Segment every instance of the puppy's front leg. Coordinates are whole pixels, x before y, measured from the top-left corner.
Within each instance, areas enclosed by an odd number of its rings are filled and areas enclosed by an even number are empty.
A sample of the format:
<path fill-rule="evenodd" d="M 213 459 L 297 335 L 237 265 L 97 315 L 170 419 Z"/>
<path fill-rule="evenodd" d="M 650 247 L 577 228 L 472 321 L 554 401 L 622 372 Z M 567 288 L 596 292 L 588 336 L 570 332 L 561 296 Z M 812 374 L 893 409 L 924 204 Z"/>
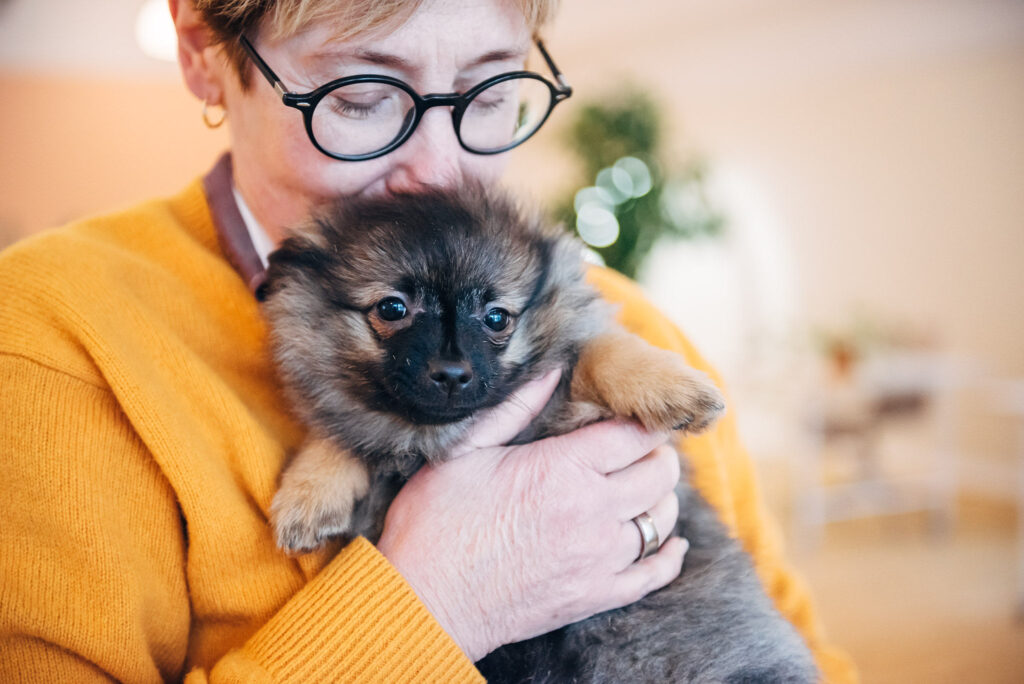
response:
<path fill-rule="evenodd" d="M 355 503 L 368 492 L 369 476 L 364 464 L 327 439 L 311 434 L 284 471 L 279 489 L 272 502 L 271 511 L 272 524 L 279 547 L 290 553 L 303 553 L 316 549 L 331 537 L 345 533 L 349 528 Z"/>
<path fill-rule="evenodd" d="M 724 399 L 719 391 L 705 374 L 687 365 L 680 355 L 652 346 L 638 336 L 617 327 L 587 342 L 582 350 L 574 371 L 571 387 L 571 400 L 594 403 L 608 408 L 617 416 L 636 419 L 650 430 L 684 429 L 695 432 L 703 430 L 721 415 L 725 407 Z"/>

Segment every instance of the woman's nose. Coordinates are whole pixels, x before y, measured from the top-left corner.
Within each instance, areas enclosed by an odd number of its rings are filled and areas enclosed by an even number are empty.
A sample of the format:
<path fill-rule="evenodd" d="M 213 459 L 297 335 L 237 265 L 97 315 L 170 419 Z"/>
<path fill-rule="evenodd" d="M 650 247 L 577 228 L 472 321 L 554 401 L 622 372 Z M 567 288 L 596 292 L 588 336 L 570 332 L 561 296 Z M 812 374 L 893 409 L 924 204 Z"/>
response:
<path fill-rule="evenodd" d="M 390 154 L 395 155 L 395 165 L 387 180 L 388 190 L 393 193 L 409 193 L 431 188 L 450 188 L 460 184 L 462 177 L 460 158 L 466 153 L 460 146 L 454 128 L 450 109 L 446 107 L 435 107 L 425 113 L 411 137 L 400 147 Z"/>

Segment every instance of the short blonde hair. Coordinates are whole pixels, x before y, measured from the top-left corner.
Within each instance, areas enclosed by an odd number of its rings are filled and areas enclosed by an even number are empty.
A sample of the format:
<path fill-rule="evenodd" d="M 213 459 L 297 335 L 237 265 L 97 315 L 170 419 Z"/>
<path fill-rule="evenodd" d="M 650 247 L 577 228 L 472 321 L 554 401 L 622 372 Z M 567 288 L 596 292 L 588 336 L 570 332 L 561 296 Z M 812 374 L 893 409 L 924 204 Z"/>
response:
<path fill-rule="evenodd" d="M 328 22 L 340 28 L 334 38 L 342 40 L 388 28 L 401 26 L 418 8 L 424 0 L 194 0 L 196 8 L 213 33 L 215 42 L 222 45 L 228 57 L 234 65 L 244 88 L 248 86 L 250 65 L 237 40 L 243 33 L 252 40 L 259 32 L 273 39 L 283 39 L 296 34 L 315 23 Z M 557 8 L 558 0 L 515 0 L 535 35 L 552 16 Z"/>

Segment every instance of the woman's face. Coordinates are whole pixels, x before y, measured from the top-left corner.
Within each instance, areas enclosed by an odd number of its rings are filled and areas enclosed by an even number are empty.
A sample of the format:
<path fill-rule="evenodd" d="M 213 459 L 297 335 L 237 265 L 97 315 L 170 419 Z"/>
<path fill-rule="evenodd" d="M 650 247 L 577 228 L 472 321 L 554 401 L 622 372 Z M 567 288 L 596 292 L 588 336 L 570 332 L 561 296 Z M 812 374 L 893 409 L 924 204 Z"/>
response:
<path fill-rule="evenodd" d="M 426 112 L 413 135 L 401 147 L 380 158 L 359 162 L 336 161 L 320 153 L 308 139 L 300 111 L 285 106 L 263 76 L 254 68 L 248 91 L 243 91 L 233 71 L 224 73 L 224 102 L 229 118 L 235 183 L 258 220 L 276 241 L 284 229 L 301 221 L 312 207 L 338 195 L 383 194 L 455 186 L 468 176 L 494 181 L 504 168 L 504 155 L 475 155 L 460 148 L 448 108 L 436 107 Z M 507 0 L 426 0 L 405 24 L 390 33 L 359 37 L 343 42 L 330 41 L 330 27 L 320 26 L 277 43 L 257 38 L 254 46 L 291 92 L 305 93 L 338 77 L 364 73 L 383 74 L 403 80 L 421 94 L 463 91 L 495 74 L 522 68 L 531 44 L 529 28 L 516 4 Z"/>

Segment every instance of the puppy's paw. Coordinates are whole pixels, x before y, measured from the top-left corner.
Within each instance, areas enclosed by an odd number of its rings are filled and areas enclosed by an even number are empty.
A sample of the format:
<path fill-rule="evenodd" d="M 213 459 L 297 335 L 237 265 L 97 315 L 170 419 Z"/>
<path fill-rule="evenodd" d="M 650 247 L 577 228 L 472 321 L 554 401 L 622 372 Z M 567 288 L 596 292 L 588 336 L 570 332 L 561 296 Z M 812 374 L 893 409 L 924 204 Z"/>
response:
<path fill-rule="evenodd" d="M 650 430 L 665 430 L 684 429 L 691 432 L 698 432 L 710 426 L 725 410 L 723 396 L 706 375 L 688 366 L 680 355 L 650 345 L 637 336 L 620 331 L 614 331 L 590 341 L 584 348 L 574 371 L 571 390 L 573 401 L 589 402 L 607 407 L 614 415 L 636 419 Z"/>
<path fill-rule="evenodd" d="M 278 546 L 290 554 L 307 553 L 318 548 L 331 538 L 344 534 L 349 531 L 353 511 L 357 501 L 368 492 L 369 478 L 365 465 L 322 439 L 305 444 L 283 475 L 281 485 L 271 504 L 271 523 Z"/>
<path fill-rule="evenodd" d="M 671 357 L 662 359 L 657 372 L 649 375 L 644 384 L 631 398 L 634 403 L 633 416 L 649 430 L 683 430 L 693 433 L 704 431 L 725 412 L 725 402 L 721 393 L 705 375 L 689 367 L 678 356 L 666 354 Z"/>
<path fill-rule="evenodd" d="M 326 505 L 322 502 L 303 497 L 301 493 L 290 491 L 279 491 L 272 504 L 272 524 L 277 544 L 283 550 L 291 554 L 300 554 L 314 551 L 331 538 L 348 532 L 355 501 L 354 495 L 343 501 L 336 496 Z"/>

